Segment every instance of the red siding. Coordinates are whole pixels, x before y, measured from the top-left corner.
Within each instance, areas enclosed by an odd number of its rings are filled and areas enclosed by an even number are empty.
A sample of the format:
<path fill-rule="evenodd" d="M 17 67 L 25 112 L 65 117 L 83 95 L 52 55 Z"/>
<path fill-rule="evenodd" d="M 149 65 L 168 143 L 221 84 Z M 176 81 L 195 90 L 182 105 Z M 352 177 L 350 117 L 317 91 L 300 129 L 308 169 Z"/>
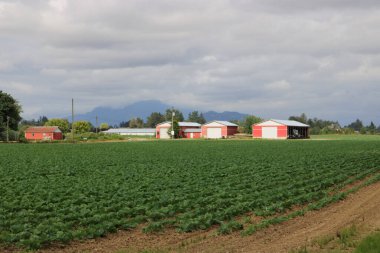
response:
<path fill-rule="evenodd" d="M 228 126 L 227 129 L 227 136 L 231 136 L 236 134 L 238 129 L 238 127 L 236 126 Z"/>
<path fill-rule="evenodd" d="M 186 127 L 182 126 L 180 127 L 179 136 L 182 138 L 188 138 L 186 134 L 185 135 L 184 130 L 189 129 L 199 129 L 199 127 Z M 170 127 L 166 126 L 157 126 L 156 129 L 156 138 L 159 139 L 160 139 L 160 128 L 170 128 L 171 126 Z M 201 134 L 199 133 L 198 133 L 199 135 Z"/>
<path fill-rule="evenodd" d="M 280 138 L 287 138 L 287 126 L 278 126 L 277 129 L 277 137 Z"/>
<path fill-rule="evenodd" d="M 228 127 L 227 126 L 223 126 L 222 129 L 222 137 L 225 138 L 228 134 Z"/>
<path fill-rule="evenodd" d="M 207 137 L 207 127 L 203 126 L 201 128 L 202 135 L 203 137 Z"/>
<path fill-rule="evenodd" d="M 182 126 L 180 127 L 180 131 L 179 133 L 180 137 L 185 138 L 189 138 L 191 137 L 187 137 L 191 135 L 186 136 L 188 135 L 187 134 L 183 132 L 187 129 L 199 129 L 199 127 L 193 126 L 194 127 L 188 126 L 190 127 L 186 126 Z"/>
<path fill-rule="evenodd" d="M 238 126 L 202 126 L 202 136 L 207 137 L 207 129 L 210 128 L 221 128 L 222 136 L 224 138 L 228 138 L 226 137 L 231 136 L 237 133 Z"/>
<path fill-rule="evenodd" d="M 63 134 L 61 133 L 54 133 L 53 135 L 53 139 L 56 140 L 62 140 L 63 138 Z"/>
<path fill-rule="evenodd" d="M 262 128 L 263 127 L 259 126 L 252 125 L 252 136 L 255 138 L 261 138 L 262 136 Z"/>
<path fill-rule="evenodd" d="M 28 140 L 59 140 L 63 139 L 63 137 L 62 133 L 34 133 L 28 132 L 26 133 L 25 134 L 25 138 Z"/>
<path fill-rule="evenodd" d="M 159 139 L 160 137 L 160 132 L 158 127 L 156 127 L 156 138 Z"/>
<path fill-rule="evenodd" d="M 196 139 L 201 138 L 201 133 L 199 132 L 195 133 L 193 133 L 193 139 Z M 184 138 L 189 138 L 190 140 L 191 136 L 191 133 L 186 133 Z"/>

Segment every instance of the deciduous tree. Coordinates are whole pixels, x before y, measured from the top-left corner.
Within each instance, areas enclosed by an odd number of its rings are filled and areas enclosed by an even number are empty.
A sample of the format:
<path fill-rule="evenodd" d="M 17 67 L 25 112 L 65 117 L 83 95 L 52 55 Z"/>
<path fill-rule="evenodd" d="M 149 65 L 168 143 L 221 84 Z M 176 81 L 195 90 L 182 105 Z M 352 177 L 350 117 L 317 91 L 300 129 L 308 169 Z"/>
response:
<path fill-rule="evenodd" d="M 180 137 L 179 132 L 180 132 L 180 128 L 178 122 L 179 121 L 174 120 L 173 122 L 173 126 L 168 129 L 168 134 L 173 137 L 175 138 L 179 138 Z M 174 130 L 174 136 L 172 136 L 172 130 Z"/>
<path fill-rule="evenodd" d="M 173 111 L 175 113 L 174 118 L 177 122 L 181 122 L 184 121 L 184 117 L 182 113 L 182 112 L 177 109 L 172 108 L 171 110 L 170 108 L 166 110 L 165 115 L 165 120 L 170 121 L 171 123 L 172 119 L 172 115 Z"/>
<path fill-rule="evenodd" d="M 129 127 L 132 128 L 143 128 L 144 126 L 144 124 L 143 119 L 139 118 L 134 118 L 130 119 L 129 123 Z"/>
<path fill-rule="evenodd" d="M 18 123 L 20 122 L 21 118 L 20 114 L 22 111 L 21 105 L 9 94 L 5 93 L 0 90 L 0 134 L 6 130 L 7 125 L 8 123 L 9 128 L 13 130 L 17 130 L 18 128 Z"/>
<path fill-rule="evenodd" d="M 109 123 L 101 123 L 100 125 L 100 129 L 101 131 L 105 131 L 109 129 L 110 128 L 108 124 Z"/>
<path fill-rule="evenodd" d="M 250 134 L 252 134 L 252 125 L 260 122 L 264 120 L 262 118 L 252 115 L 248 115 L 250 116 L 246 116 L 243 122 L 244 132 Z"/>
<path fill-rule="evenodd" d="M 75 133 L 81 133 L 90 132 L 90 131 L 92 128 L 92 126 L 90 122 L 86 121 L 78 121 L 74 122 L 72 126 L 74 129 Z"/>
<path fill-rule="evenodd" d="M 58 126 L 59 129 L 64 133 L 65 133 L 69 131 L 69 123 L 67 119 L 53 118 L 51 119 L 49 119 L 45 124 L 45 126 Z"/>

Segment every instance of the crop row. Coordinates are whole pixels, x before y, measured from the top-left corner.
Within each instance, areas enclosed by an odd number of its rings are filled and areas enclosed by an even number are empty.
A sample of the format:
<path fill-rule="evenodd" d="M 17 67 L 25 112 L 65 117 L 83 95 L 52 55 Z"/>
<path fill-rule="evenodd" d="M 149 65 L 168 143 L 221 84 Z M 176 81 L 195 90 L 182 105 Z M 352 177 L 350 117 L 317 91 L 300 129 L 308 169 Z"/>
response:
<path fill-rule="evenodd" d="M 196 141 L 183 143 L 173 142 L 116 143 L 80 145 L 0 145 L 0 244 L 34 248 L 39 248 L 55 242 L 68 242 L 74 239 L 94 238 L 122 229 L 132 229 L 144 222 L 144 232 L 158 231 L 170 226 L 184 232 L 209 228 L 220 223 L 223 231 L 240 227 L 232 220 L 239 215 L 250 213 L 264 217 L 285 212 L 295 206 L 322 200 L 338 188 L 380 171 L 380 146 L 377 142 L 355 141 L 338 141 L 318 142 L 296 141 L 277 142 L 233 141 Z"/>

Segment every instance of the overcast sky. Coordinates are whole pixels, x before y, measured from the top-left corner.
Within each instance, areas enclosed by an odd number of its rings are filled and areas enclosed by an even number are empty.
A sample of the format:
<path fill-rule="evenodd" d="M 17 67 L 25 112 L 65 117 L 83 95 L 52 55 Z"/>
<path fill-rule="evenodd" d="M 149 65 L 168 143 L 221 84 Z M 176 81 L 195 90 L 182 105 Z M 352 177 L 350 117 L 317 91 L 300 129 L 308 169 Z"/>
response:
<path fill-rule="evenodd" d="M 359 117 L 367 124 L 371 120 L 380 125 L 380 0 L 229 0 L 180 0 L 176 1 L 156 0 L 0 0 L 0 89 L 16 98 L 23 106 L 23 116 L 30 119 L 40 115 L 57 116 L 70 115 L 71 97 L 75 98 L 78 112 L 87 112 L 98 106 L 122 107 L 134 102 L 149 99 L 157 99 L 175 106 L 192 108 L 201 110 L 236 111 L 257 115 L 266 118 L 284 118 L 304 112 L 309 116 L 338 120 L 345 125 Z"/>

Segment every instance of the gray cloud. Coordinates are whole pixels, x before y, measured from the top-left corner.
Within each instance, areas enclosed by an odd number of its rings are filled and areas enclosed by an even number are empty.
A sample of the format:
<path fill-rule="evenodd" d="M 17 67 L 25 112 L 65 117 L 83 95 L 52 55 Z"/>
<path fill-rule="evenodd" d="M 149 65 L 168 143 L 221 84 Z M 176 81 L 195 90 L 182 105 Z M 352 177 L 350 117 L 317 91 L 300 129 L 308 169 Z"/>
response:
<path fill-rule="evenodd" d="M 25 119 L 45 114 L 51 116 L 68 115 L 71 96 L 78 100 L 78 112 L 85 112 L 96 106 L 107 106 L 118 107 L 144 99 L 158 99 L 177 106 L 185 106 L 203 110 L 235 110 L 265 117 L 283 118 L 304 112 L 311 116 L 340 120 L 345 124 L 359 117 L 367 122 L 373 120 L 380 125 L 380 53 L 378 28 L 380 24 L 380 1 L 321 0 L 317 1 L 288 0 L 280 1 L 269 0 L 255 1 L 236 0 L 194 1 L 145 0 L 125 1 L 118 0 L 96 1 L 53 0 L 47 1 L 29 0 L 9 1 L 0 0 L 0 89 L 10 93 L 23 104 Z"/>

